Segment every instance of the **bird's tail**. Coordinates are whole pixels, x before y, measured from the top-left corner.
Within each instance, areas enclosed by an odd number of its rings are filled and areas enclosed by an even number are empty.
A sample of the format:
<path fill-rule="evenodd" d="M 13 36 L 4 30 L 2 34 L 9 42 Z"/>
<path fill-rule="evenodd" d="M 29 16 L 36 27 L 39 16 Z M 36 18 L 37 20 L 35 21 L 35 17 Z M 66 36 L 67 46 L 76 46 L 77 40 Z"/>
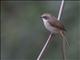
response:
<path fill-rule="evenodd" d="M 68 47 L 70 47 L 70 45 L 68 41 L 65 36 L 64 31 L 60 31 L 60 34 L 63 39 L 64 40 L 65 40 Z"/>

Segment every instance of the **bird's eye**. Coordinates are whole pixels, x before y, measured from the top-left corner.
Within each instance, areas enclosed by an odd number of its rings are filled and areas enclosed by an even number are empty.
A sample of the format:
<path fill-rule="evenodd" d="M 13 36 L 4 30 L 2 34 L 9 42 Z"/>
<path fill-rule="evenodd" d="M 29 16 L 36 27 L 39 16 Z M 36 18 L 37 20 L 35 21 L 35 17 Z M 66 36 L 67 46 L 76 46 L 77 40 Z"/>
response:
<path fill-rule="evenodd" d="M 48 17 L 46 16 L 44 16 L 41 18 L 48 19 Z"/>

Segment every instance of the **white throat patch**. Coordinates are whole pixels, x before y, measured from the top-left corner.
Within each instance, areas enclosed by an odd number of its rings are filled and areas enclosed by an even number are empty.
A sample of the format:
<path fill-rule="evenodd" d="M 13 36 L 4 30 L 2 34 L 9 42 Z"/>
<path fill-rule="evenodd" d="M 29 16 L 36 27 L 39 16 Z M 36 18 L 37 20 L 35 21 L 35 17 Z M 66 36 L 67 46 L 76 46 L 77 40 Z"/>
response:
<path fill-rule="evenodd" d="M 44 25 L 46 29 L 52 33 L 55 33 L 57 31 L 56 28 L 52 27 L 48 22 L 48 20 L 45 20 L 43 17 L 42 21 L 43 20 Z"/>

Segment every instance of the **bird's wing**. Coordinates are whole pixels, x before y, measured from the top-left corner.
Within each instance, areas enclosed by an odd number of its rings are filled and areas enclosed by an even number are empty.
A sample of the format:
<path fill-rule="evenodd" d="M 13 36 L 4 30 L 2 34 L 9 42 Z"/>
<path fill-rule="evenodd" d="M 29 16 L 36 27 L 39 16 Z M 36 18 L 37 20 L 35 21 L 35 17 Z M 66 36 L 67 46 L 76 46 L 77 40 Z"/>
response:
<path fill-rule="evenodd" d="M 66 29 L 65 29 L 63 24 L 54 17 L 52 18 L 55 20 L 49 20 L 50 25 L 55 27 L 56 28 L 60 29 L 61 30 L 66 31 Z"/>

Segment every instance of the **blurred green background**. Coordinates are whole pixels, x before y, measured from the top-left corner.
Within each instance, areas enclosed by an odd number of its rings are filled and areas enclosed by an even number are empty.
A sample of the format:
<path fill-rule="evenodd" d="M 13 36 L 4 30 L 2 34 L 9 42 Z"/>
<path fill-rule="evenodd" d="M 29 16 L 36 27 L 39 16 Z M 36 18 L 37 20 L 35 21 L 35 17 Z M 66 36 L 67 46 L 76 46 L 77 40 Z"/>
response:
<path fill-rule="evenodd" d="M 37 57 L 46 41 L 50 33 L 51 32 L 49 32 L 44 28 L 42 20 L 40 19 L 40 15 L 45 12 L 48 12 L 52 14 L 57 17 L 58 15 L 58 13 L 61 1 L 2 1 L 1 4 L 1 60 L 36 60 Z M 63 12 L 61 18 L 61 20 L 65 26 L 67 30 L 66 34 L 67 40 L 68 40 L 70 44 L 70 48 L 67 47 L 67 59 L 70 60 L 80 60 L 80 1 L 65 1 Z M 41 59 L 44 60 L 62 60 L 61 48 L 61 44 L 62 40 L 57 34 L 54 39 L 54 36 L 53 38 L 49 44 L 48 48 L 47 49 L 43 55 Z"/>

